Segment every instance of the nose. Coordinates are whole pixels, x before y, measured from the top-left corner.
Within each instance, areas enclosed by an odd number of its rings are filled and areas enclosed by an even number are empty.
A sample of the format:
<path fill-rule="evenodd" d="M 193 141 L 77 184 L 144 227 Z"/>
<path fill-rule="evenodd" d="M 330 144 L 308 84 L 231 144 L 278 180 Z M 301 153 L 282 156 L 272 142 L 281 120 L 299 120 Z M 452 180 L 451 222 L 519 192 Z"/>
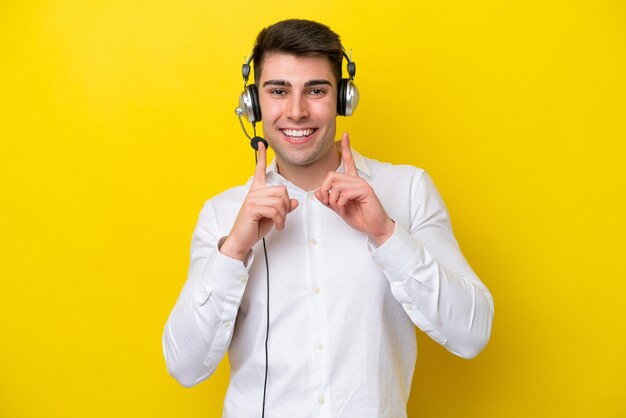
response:
<path fill-rule="evenodd" d="M 300 95 L 293 95 L 288 104 L 287 113 L 287 118 L 294 120 L 299 120 L 308 118 L 309 116 L 308 106 L 304 97 Z"/>

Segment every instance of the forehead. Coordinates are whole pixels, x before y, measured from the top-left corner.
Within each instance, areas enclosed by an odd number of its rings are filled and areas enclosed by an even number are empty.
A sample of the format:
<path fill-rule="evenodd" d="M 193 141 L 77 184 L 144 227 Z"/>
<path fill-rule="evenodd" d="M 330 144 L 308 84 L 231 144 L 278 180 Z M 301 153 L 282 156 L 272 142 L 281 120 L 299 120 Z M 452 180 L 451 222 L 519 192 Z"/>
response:
<path fill-rule="evenodd" d="M 262 61 L 260 80 L 261 86 L 264 80 L 283 80 L 288 81 L 292 84 L 297 85 L 313 79 L 322 80 L 327 80 L 332 83 L 335 81 L 332 66 L 328 58 L 321 56 L 298 56 L 286 53 L 274 52 L 265 55 Z"/>

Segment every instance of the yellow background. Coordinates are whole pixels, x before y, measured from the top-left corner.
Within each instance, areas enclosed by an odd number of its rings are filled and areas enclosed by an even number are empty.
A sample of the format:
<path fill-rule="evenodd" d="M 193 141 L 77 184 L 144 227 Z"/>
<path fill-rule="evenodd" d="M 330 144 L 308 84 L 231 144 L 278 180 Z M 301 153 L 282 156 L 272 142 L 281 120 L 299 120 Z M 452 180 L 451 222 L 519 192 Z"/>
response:
<path fill-rule="evenodd" d="M 233 112 L 242 85 L 240 67 L 259 29 L 282 18 L 297 17 L 321 20 L 339 33 L 358 66 L 357 81 L 363 98 L 355 117 L 340 120 L 340 129 L 351 132 L 353 146 L 367 156 L 397 163 L 410 163 L 429 170 L 449 207 L 457 237 L 470 263 L 494 294 L 496 313 L 491 342 L 477 359 L 459 360 L 418 332 L 419 352 L 409 409 L 410 417 L 626 417 L 626 338 L 624 258 L 624 141 L 626 137 L 626 4 L 622 1 L 409 1 L 389 0 L 368 5 L 357 0 L 304 2 L 254 1 L 4 1 L 0 5 L 0 418 L 53 417 L 219 417 L 229 372 L 225 361 L 211 379 L 191 389 L 183 389 L 166 373 L 160 342 L 163 325 L 185 279 L 191 233 L 203 202 L 222 189 L 245 182 L 253 169 L 253 156 Z"/>

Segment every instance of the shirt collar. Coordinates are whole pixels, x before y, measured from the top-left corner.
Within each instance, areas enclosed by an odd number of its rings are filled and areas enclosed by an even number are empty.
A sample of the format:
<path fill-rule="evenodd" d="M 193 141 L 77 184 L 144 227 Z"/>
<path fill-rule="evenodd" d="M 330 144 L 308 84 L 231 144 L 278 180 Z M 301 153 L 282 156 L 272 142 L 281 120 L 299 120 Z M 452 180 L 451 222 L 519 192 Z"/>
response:
<path fill-rule="evenodd" d="M 351 148 L 351 150 L 355 164 L 360 174 L 370 178 L 370 172 L 369 167 L 364 157 L 358 152 Z M 266 174 L 275 173 L 273 174 L 279 175 L 277 168 L 276 159 L 274 156 L 274 158 L 267 167 Z M 343 161 L 340 166 L 337 170 L 339 172 L 344 172 Z"/>

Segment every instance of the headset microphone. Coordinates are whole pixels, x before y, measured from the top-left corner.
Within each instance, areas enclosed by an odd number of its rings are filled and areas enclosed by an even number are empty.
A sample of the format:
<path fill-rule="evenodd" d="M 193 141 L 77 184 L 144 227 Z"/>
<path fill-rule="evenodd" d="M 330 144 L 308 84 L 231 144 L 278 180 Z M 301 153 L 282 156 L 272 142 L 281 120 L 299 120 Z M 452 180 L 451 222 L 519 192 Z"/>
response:
<path fill-rule="evenodd" d="M 259 142 L 263 143 L 266 150 L 267 148 L 268 150 L 268 143 L 264 138 L 257 136 L 255 136 L 251 141 L 251 145 L 257 152 L 258 150 L 258 146 Z"/>
<path fill-rule="evenodd" d="M 240 107 L 235 108 L 235 112 L 238 117 L 241 126 L 243 131 L 247 138 L 251 141 L 250 144 L 252 148 L 256 151 L 258 151 L 258 146 L 259 142 L 264 144 L 266 150 L 269 148 L 268 143 L 265 139 L 261 137 L 256 135 L 256 123 L 251 124 L 253 125 L 254 137 L 251 137 L 247 132 L 241 118 L 244 112 Z"/>

